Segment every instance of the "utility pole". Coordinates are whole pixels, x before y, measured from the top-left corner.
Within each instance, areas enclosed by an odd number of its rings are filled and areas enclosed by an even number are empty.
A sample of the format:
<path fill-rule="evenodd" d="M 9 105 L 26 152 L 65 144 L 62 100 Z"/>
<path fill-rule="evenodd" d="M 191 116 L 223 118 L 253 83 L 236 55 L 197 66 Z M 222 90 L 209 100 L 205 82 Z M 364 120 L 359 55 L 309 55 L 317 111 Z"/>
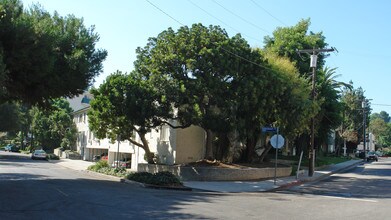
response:
<path fill-rule="evenodd" d="M 362 100 L 363 116 L 363 144 L 364 156 L 364 160 L 366 160 L 366 109 L 367 103 L 365 99 L 363 102 Z"/>
<path fill-rule="evenodd" d="M 309 54 L 311 58 L 310 62 L 310 66 L 312 69 L 312 86 L 311 97 L 314 102 L 316 99 L 316 71 L 318 54 L 320 53 L 327 52 L 332 52 L 336 49 L 335 48 L 327 49 L 314 49 L 316 48 L 312 49 L 297 50 L 298 53 L 305 53 Z M 309 165 L 308 176 L 312 177 L 314 173 L 315 163 L 315 149 L 314 145 L 315 135 L 315 116 L 313 116 L 311 120 L 311 132 L 310 137 L 309 158 Z"/>

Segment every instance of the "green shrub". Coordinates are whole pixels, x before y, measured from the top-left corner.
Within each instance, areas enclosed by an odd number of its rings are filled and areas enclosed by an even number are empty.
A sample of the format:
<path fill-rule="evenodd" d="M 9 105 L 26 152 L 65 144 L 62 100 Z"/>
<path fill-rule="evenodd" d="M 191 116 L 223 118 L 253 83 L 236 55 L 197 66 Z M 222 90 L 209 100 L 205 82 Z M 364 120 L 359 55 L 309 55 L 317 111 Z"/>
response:
<path fill-rule="evenodd" d="M 59 157 L 57 155 L 53 154 L 47 154 L 46 159 L 51 160 L 59 160 Z"/>
<path fill-rule="evenodd" d="M 101 160 L 97 161 L 94 165 L 91 165 L 87 168 L 88 170 L 97 171 L 103 168 L 108 167 L 109 169 L 109 165 L 107 161 L 105 160 Z"/>
<path fill-rule="evenodd" d="M 153 174 L 146 172 L 139 172 L 137 173 L 132 173 L 127 176 L 128 179 L 131 180 L 143 183 L 147 183 L 151 184 L 153 176 Z"/>
<path fill-rule="evenodd" d="M 179 179 L 175 175 L 170 172 L 166 171 L 162 172 L 160 172 L 153 174 L 146 172 L 132 173 L 127 176 L 128 179 L 131 180 L 148 184 L 164 186 L 181 186 L 182 184 Z"/>
<path fill-rule="evenodd" d="M 126 177 L 128 174 L 125 168 L 111 168 L 106 160 L 101 160 L 90 166 L 87 169 L 92 171 L 101 173 L 109 175 L 122 177 Z"/>

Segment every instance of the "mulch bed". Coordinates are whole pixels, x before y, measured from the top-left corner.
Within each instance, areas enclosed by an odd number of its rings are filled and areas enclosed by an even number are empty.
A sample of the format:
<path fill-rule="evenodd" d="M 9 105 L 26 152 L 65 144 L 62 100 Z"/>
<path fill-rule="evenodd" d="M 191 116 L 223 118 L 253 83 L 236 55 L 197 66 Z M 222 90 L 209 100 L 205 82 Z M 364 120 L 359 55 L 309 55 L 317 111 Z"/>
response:
<path fill-rule="evenodd" d="M 203 159 L 205 160 L 199 160 L 199 161 L 186 164 L 183 166 L 194 167 L 206 167 L 225 168 L 229 168 L 234 169 L 250 167 L 255 168 L 265 168 L 269 167 L 273 168 L 275 167 L 275 163 L 271 162 L 255 163 L 248 163 L 232 164 L 224 163 L 216 160 L 212 161 Z M 280 164 L 276 165 L 279 167 L 289 167 L 288 165 Z"/>

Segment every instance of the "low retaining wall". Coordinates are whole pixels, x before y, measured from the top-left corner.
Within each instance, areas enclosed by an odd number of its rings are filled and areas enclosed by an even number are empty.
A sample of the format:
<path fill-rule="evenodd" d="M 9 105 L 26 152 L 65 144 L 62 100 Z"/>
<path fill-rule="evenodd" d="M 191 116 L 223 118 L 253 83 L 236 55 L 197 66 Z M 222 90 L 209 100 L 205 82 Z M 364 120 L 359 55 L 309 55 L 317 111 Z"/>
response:
<path fill-rule="evenodd" d="M 274 178 L 275 168 L 233 168 L 225 168 L 203 167 L 193 167 L 173 165 L 171 166 L 167 165 L 145 164 L 138 164 L 138 172 L 145 172 L 154 173 L 162 171 L 170 171 L 184 181 L 236 181 L 255 180 L 269 178 Z M 277 167 L 277 177 L 283 177 L 290 176 L 292 168 L 290 167 Z"/>

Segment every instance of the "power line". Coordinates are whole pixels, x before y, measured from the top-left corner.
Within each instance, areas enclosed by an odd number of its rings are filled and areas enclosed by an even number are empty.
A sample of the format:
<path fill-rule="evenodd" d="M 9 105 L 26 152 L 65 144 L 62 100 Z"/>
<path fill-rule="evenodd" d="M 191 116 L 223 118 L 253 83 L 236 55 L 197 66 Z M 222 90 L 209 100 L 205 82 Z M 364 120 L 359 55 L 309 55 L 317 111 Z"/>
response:
<path fill-rule="evenodd" d="M 268 34 L 270 33 L 270 32 L 263 28 L 251 22 L 246 19 L 243 18 L 232 11 L 228 9 L 219 3 L 215 0 L 212 0 L 213 2 L 228 12 L 245 22 L 262 31 Z"/>
<path fill-rule="evenodd" d="M 377 104 L 371 103 L 371 105 L 382 106 L 391 106 L 391 104 Z"/>
<path fill-rule="evenodd" d="M 148 0 L 146 0 L 147 2 L 158 10 L 165 14 L 165 15 L 169 17 L 173 20 L 180 24 L 181 25 L 185 26 L 185 25 L 173 17 L 171 16 L 167 13 L 154 4 Z"/>
<path fill-rule="evenodd" d="M 277 21 L 286 26 L 289 26 L 287 25 L 282 21 L 276 17 L 274 16 L 264 8 L 256 2 L 253 0 L 251 0 L 254 4 L 268 14 L 272 17 Z"/>
<path fill-rule="evenodd" d="M 241 56 L 222 47 L 219 47 L 226 52 L 239 58 L 245 61 L 255 65 L 259 67 L 261 67 L 270 70 L 274 72 L 278 72 L 274 70 L 268 67 L 267 67 L 255 62 Z M 146 1 L 158 10 L 164 14 L 169 17 L 173 20 L 182 25 L 184 25 L 183 24 L 173 17 L 164 11 L 156 5 L 152 3 L 148 0 L 146 0 Z M 217 43 L 215 42 L 211 42 L 215 44 Z"/>
<path fill-rule="evenodd" d="M 220 19 L 207 11 L 199 6 L 200 5 L 195 4 L 193 1 L 189 0 L 187 1 L 189 2 L 210 16 L 217 20 L 223 24 L 239 33 L 242 33 L 239 30 L 233 27 Z M 260 40 L 256 38 L 243 33 L 243 35 L 254 40 L 258 41 Z"/>

